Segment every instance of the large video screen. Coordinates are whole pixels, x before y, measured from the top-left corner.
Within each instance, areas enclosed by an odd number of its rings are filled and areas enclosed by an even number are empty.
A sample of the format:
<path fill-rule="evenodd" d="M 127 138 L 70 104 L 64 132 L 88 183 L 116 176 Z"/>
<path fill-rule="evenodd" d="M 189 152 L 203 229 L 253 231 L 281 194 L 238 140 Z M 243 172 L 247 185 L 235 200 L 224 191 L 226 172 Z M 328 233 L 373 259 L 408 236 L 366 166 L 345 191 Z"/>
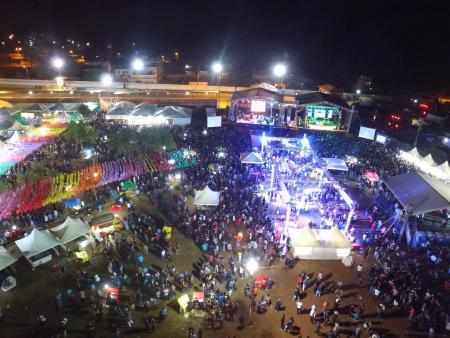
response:
<path fill-rule="evenodd" d="M 255 113 L 262 113 L 266 111 L 266 101 L 256 100 L 252 100 L 251 103 L 251 111 Z"/>
<path fill-rule="evenodd" d="M 376 138 L 376 142 L 383 144 L 387 144 L 386 143 L 388 139 L 387 136 L 380 134 L 377 133 Z"/>
<path fill-rule="evenodd" d="M 368 139 L 373 141 L 375 137 L 376 129 L 364 127 L 361 126 L 359 131 L 359 135 L 357 135 L 361 138 Z"/>
<path fill-rule="evenodd" d="M 207 119 L 207 128 L 220 127 L 222 126 L 222 116 L 208 116 Z"/>

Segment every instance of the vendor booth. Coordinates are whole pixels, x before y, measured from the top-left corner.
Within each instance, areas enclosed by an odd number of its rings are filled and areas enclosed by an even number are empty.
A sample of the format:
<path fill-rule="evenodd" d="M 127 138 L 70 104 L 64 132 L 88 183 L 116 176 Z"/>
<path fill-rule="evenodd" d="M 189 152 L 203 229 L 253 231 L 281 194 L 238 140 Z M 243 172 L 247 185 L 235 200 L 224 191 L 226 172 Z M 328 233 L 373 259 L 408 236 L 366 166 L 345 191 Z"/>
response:
<path fill-rule="evenodd" d="M 55 248 L 61 244 L 49 231 L 40 231 L 33 229 L 31 233 L 27 236 L 14 242 L 22 253 L 25 258 L 29 261 L 33 268 L 46 263 L 50 261 L 52 258 L 50 251 L 52 248 L 57 255 L 58 253 Z"/>
<path fill-rule="evenodd" d="M 203 190 L 199 191 L 195 191 L 194 204 L 194 205 L 199 206 L 215 206 L 219 205 L 220 197 L 220 192 L 216 192 L 211 190 L 207 185 Z"/>
<path fill-rule="evenodd" d="M 86 223 L 79 219 L 72 219 L 71 217 L 67 217 L 66 220 L 62 224 L 52 228 L 50 230 L 54 235 L 55 237 L 59 239 L 61 243 L 65 244 L 90 233 L 90 228 Z"/>
<path fill-rule="evenodd" d="M 9 253 L 3 246 L 0 246 L 0 271 L 4 270 L 5 269 L 14 264 L 17 260 L 17 258 L 16 258 Z"/>

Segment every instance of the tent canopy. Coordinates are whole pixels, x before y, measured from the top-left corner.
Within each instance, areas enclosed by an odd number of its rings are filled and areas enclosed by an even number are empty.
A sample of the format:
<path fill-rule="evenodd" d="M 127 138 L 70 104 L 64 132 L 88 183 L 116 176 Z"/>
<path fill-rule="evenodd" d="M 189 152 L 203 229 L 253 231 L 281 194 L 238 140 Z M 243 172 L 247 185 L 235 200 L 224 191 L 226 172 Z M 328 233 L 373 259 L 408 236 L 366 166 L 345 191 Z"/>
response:
<path fill-rule="evenodd" d="M 0 116 L 7 117 L 13 113 L 14 111 L 13 109 L 6 107 L 2 107 L 4 108 L 0 108 Z"/>
<path fill-rule="evenodd" d="M 394 195 L 405 210 L 413 216 L 438 210 L 448 208 L 450 207 L 450 186 L 436 179 L 426 175 L 417 173 L 407 173 L 405 174 L 389 177 L 383 181 L 389 189 Z"/>
<path fill-rule="evenodd" d="M 107 118 L 113 118 L 115 115 L 116 117 L 123 116 L 128 116 L 133 110 L 136 106 L 134 103 L 127 101 L 121 101 L 114 105 L 111 109 L 107 114 Z"/>
<path fill-rule="evenodd" d="M 3 246 L 0 246 L 0 271 L 4 270 L 4 269 L 13 264 L 17 261 L 17 258 L 16 258 L 9 253 Z"/>
<path fill-rule="evenodd" d="M 347 240 L 339 229 L 338 227 L 334 227 L 331 231 L 329 239 L 325 244 L 326 247 L 333 248 L 351 249 L 352 248 L 352 244 Z"/>
<path fill-rule="evenodd" d="M 23 238 L 16 241 L 15 244 L 26 258 L 29 258 L 36 255 L 60 245 L 59 241 L 47 231 L 39 231 L 33 228 L 33 231 L 27 236 Z"/>
<path fill-rule="evenodd" d="M 31 112 L 38 113 L 47 112 L 49 109 L 47 105 L 43 104 L 36 103 L 32 105 L 25 109 L 22 110 L 26 112 Z"/>
<path fill-rule="evenodd" d="M 10 144 L 16 144 L 20 143 L 20 136 L 19 131 L 16 130 L 10 138 L 5 141 L 5 143 Z"/>
<path fill-rule="evenodd" d="M 192 113 L 191 109 L 178 106 L 166 106 L 162 108 L 161 108 L 154 112 L 154 116 L 161 116 L 167 118 L 191 118 Z"/>
<path fill-rule="evenodd" d="M 12 104 L 6 101 L 0 100 L 0 108 L 12 108 L 13 106 Z"/>
<path fill-rule="evenodd" d="M 8 128 L 8 131 L 23 131 L 28 130 L 28 128 L 29 126 L 24 125 L 15 120 L 12 126 Z"/>
<path fill-rule="evenodd" d="M 141 117 L 153 116 L 157 110 L 157 106 L 158 105 L 145 102 L 138 104 L 130 113 L 133 116 L 143 116 Z"/>
<path fill-rule="evenodd" d="M 329 170 L 335 170 L 344 171 L 348 171 L 348 168 L 344 160 L 343 159 L 333 158 L 323 158 L 323 159 L 326 163 L 328 171 Z"/>
<path fill-rule="evenodd" d="M 264 161 L 262 157 L 259 153 L 253 152 L 249 152 L 251 153 L 240 153 L 241 163 L 254 164 L 264 164 Z"/>
<path fill-rule="evenodd" d="M 86 223 L 79 219 L 72 219 L 71 217 L 67 217 L 65 221 L 60 225 L 50 229 L 51 232 L 64 244 L 72 241 L 84 235 L 89 233 L 90 229 Z"/>
<path fill-rule="evenodd" d="M 288 230 L 293 246 L 298 247 L 318 248 L 322 247 L 321 245 L 314 234 L 311 229 L 308 225 L 304 225 L 301 229 L 293 228 L 289 228 Z"/>
<path fill-rule="evenodd" d="M 211 190 L 207 185 L 203 190 L 199 191 L 195 191 L 194 204 L 200 206 L 217 206 L 219 203 L 220 196 L 220 192 L 216 192 Z"/>

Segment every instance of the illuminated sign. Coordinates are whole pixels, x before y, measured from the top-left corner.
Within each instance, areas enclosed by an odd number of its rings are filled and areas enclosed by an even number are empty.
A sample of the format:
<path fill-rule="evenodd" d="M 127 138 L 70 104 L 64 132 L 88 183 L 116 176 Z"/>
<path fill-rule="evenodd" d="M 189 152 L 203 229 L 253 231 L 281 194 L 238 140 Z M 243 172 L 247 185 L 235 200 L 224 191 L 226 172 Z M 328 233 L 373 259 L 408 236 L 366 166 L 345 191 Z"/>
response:
<path fill-rule="evenodd" d="M 334 114 L 339 116 L 340 112 L 339 109 L 335 108 L 336 107 L 322 106 L 312 105 L 308 105 L 306 108 L 306 112 L 308 117 L 313 118 L 325 118 L 330 119 L 332 118 Z"/>

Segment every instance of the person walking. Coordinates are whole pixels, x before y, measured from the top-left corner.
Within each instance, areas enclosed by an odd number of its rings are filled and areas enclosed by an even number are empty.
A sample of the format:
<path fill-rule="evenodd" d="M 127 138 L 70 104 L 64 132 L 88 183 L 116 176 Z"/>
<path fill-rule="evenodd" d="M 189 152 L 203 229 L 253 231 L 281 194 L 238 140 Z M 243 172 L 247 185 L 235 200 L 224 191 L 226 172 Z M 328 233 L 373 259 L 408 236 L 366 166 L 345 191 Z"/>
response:
<path fill-rule="evenodd" d="M 297 314 L 300 315 L 302 311 L 303 305 L 303 304 L 299 299 L 296 303 Z"/>
<path fill-rule="evenodd" d="M 239 320 L 240 324 L 239 329 L 244 329 L 245 327 L 245 318 L 244 314 L 240 313 L 242 314 L 239 316 Z"/>
<path fill-rule="evenodd" d="M 317 308 L 316 304 L 313 304 L 310 311 L 310 319 L 313 320 L 315 319 L 317 312 Z"/>
<path fill-rule="evenodd" d="M 280 331 L 283 331 L 285 324 L 285 314 L 283 314 L 280 321 Z"/>

